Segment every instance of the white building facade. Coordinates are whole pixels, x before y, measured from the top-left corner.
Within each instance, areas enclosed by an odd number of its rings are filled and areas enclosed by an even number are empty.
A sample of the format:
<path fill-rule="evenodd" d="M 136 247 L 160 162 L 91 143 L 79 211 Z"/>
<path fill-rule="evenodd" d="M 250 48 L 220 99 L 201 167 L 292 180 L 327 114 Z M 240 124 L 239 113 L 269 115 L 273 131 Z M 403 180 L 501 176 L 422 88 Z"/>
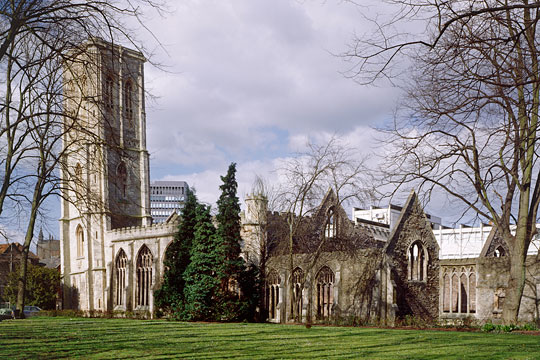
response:
<path fill-rule="evenodd" d="M 167 220 L 170 215 L 174 213 L 180 215 L 185 203 L 186 198 L 189 187 L 185 181 L 152 181 L 150 184 L 150 197 L 151 215 L 154 223 L 161 223 Z"/>

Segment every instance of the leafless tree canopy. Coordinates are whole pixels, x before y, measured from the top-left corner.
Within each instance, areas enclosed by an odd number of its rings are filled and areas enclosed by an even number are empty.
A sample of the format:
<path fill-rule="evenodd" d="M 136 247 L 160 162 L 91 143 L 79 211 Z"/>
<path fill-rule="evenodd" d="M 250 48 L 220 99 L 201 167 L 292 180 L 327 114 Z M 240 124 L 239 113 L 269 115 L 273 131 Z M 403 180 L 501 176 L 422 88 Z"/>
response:
<path fill-rule="evenodd" d="M 294 255 L 298 248 L 311 248 L 309 269 L 314 266 L 325 247 L 325 237 L 323 233 L 318 236 L 304 236 L 301 230 L 307 228 L 306 223 L 307 217 L 313 215 L 327 192 L 332 190 L 336 196 L 336 205 L 354 199 L 359 203 L 364 203 L 371 193 L 368 186 L 369 179 L 364 157 L 338 137 L 333 137 L 327 142 L 322 144 L 308 143 L 307 150 L 288 159 L 278 171 L 283 178 L 281 182 L 281 187 L 277 192 L 278 208 L 285 213 L 287 225 L 279 228 L 287 227 L 286 231 L 281 231 L 288 240 L 289 274 L 293 274 L 295 266 Z M 289 292 L 292 303 L 296 305 L 297 299 L 293 281 L 289 281 Z M 298 319 L 298 309 L 293 306 L 291 315 L 294 319 Z M 310 242 L 301 245 L 297 242 Z"/>
<path fill-rule="evenodd" d="M 412 66 L 407 73 L 407 81 L 401 81 L 406 97 L 393 124 L 386 129 L 388 144 L 394 148 L 383 167 L 384 181 L 398 188 L 404 184 L 415 184 L 429 196 L 433 191 L 443 191 L 485 219 L 493 221 L 509 245 L 511 258 L 510 291 L 505 303 L 504 317 L 507 322 L 516 322 L 525 279 L 524 261 L 531 239 L 536 233 L 537 212 L 540 201 L 540 181 L 538 161 L 538 114 L 540 99 L 538 40 L 537 32 L 540 15 L 540 2 L 518 1 L 434 1 L 388 1 L 400 8 L 391 22 L 379 25 L 374 32 L 380 36 L 372 41 L 367 38 L 357 40 L 355 50 L 347 55 L 357 59 L 354 75 L 359 82 L 370 82 L 382 77 L 395 80 L 392 63 L 405 56 Z M 396 24 L 416 17 L 423 18 L 428 27 L 424 35 L 412 40 L 401 37 L 392 32 Z M 511 225 L 518 225 L 515 234 L 511 230 Z"/>

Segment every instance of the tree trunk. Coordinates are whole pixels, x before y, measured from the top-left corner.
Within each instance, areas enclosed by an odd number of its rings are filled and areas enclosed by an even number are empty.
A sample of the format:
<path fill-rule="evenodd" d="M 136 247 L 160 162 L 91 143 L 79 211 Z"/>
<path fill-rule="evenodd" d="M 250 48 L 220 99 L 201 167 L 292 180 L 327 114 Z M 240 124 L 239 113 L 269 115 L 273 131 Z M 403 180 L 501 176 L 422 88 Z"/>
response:
<path fill-rule="evenodd" d="M 23 254 L 21 260 L 19 274 L 18 282 L 17 301 L 16 307 L 17 311 L 17 317 L 23 319 L 24 319 L 25 294 L 26 288 L 27 271 L 28 249 L 23 248 Z"/>
<path fill-rule="evenodd" d="M 19 312 L 19 317 L 24 318 L 25 293 L 26 289 L 28 256 L 30 247 L 32 241 L 37 214 L 42 198 L 42 193 L 45 179 L 41 176 L 35 185 L 29 220 L 25 237 L 25 241 L 23 245 L 19 278 L 18 282 L 17 303 L 16 307 Z"/>
<path fill-rule="evenodd" d="M 293 215 L 289 214 L 289 256 L 289 296 L 291 308 L 290 318 L 296 321 L 297 319 L 296 299 L 295 292 L 295 285 L 293 282 L 293 273 L 294 269 L 293 252 L 293 221 L 295 220 L 290 219 Z M 285 312 L 287 307 L 287 304 L 285 304 Z"/>
<path fill-rule="evenodd" d="M 503 308 L 503 320 L 505 324 L 515 324 L 518 322 L 518 318 L 521 300 L 523 293 L 526 277 L 526 268 L 525 264 L 526 256 L 525 242 L 526 231 L 518 228 L 516 235 L 513 239 L 513 246 L 510 247 L 510 258 L 509 279 L 505 294 L 505 298 Z"/>

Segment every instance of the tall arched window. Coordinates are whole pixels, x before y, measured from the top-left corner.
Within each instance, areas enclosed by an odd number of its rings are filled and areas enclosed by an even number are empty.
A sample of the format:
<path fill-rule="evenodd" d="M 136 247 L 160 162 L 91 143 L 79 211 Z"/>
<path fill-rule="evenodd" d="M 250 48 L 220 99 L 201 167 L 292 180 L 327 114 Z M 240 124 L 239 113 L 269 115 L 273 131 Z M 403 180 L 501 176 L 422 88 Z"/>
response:
<path fill-rule="evenodd" d="M 114 104 L 113 95 L 113 90 L 114 84 L 113 79 L 111 76 L 107 76 L 105 80 L 104 87 L 103 98 L 104 104 L 106 109 L 112 109 Z"/>
<path fill-rule="evenodd" d="M 408 253 L 408 266 L 409 280 L 416 281 L 426 281 L 427 268 L 427 264 L 428 260 L 427 252 L 423 245 L 421 241 L 415 241 L 410 247 Z"/>
<path fill-rule="evenodd" d="M 469 279 L 469 312 L 471 313 L 475 313 L 476 311 L 476 277 L 475 272 L 473 268 L 471 268 L 469 272 L 470 272 Z"/>
<path fill-rule="evenodd" d="M 446 272 L 443 277 L 443 312 L 450 312 L 451 288 L 450 279 L 450 275 Z"/>
<path fill-rule="evenodd" d="M 149 304 L 150 289 L 152 284 L 152 267 L 153 257 L 151 252 L 149 248 L 145 245 L 143 245 L 139 252 L 137 259 L 136 271 L 137 277 L 137 285 L 136 306 L 148 306 Z"/>
<path fill-rule="evenodd" d="M 334 274 L 330 268 L 325 266 L 320 269 L 317 278 L 317 317 L 320 319 L 329 319 L 331 312 L 334 299 L 333 295 L 335 278 Z"/>
<path fill-rule="evenodd" d="M 131 120 L 133 119 L 133 86 L 131 80 L 129 80 L 125 82 L 124 87 L 124 107 L 125 115 L 126 119 Z"/>
<path fill-rule="evenodd" d="M 468 278 L 462 269 L 462 273 L 460 277 L 460 312 L 463 313 L 467 313 L 468 307 Z"/>
<path fill-rule="evenodd" d="M 279 303 L 279 295 L 280 279 L 279 275 L 275 270 L 271 270 L 267 276 L 266 299 L 268 314 L 269 319 L 276 319 L 278 314 L 277 313 L 277 306 Z"/>
<path fill-rule="evenodd" d="M 84 231 L 83 229 L 79 224 L 76 229 L 77 250 L 77 257 L 83 257 L 84 255 Z"/>
<path fill-rule="evenodd" d="M 458 311 L 459 295 L 459 283 L 458 276 L 455 272 L 451 277 L 452 287 L 452 294 L 451 299 L 452 297 L 452 302 L 451 311 L 455 313 L 459 312 Z"/>
<path fill-rule="evenodd" d="M 298 267 L 293 270 L 292 276 L 292 280 L 294 292 L 294 297 L 291 301 L 291 315 L 294 315 L 296 312 L 297 321 L 301 321 L 302 317 L 303 300 L 302 297 L 303 293 L 304 273 L 301 268 Z"/>
<path fill-rule="evenodd" d="M 126 198 L 127 190 L 127 169 L 125 164 L 122 160 L 117 168 L 117 175 L 118 187 L 120 194 L 121 198 L 125 199 Z"/>
<path fill-rule="evenodd" d="M 326 224 L 325 227 L 325 234 L 326 238 L 335 238 L 337 234 L 337 219 L 334 207 L 331 207 L 328 211 Z"/>
<path fill-rule="evenodd" d="M 442 307 L 443 312 L 447 312 L 465 315 L 476 312 L 476 271 L 474 266 L 468 268 L 464 267 L 458 268 L 446 268 L 443 272 L 443 300 Z"/>
<path fill-rule="evenodd" d="M 127 266 L 127 257 L 123 249 L 120 249 L 116 258 L 115 265 L 115 276 L 116 288 L 115 305 L 126 305 L 126 288 Z"/>

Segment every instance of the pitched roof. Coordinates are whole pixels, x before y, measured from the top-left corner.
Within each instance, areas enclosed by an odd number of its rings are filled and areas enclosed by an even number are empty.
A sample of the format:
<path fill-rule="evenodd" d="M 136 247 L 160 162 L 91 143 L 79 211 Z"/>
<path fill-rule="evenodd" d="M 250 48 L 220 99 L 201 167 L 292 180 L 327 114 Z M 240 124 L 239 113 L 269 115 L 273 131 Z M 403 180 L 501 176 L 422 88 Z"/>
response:
<path fill-rule="evenodd" d="M 16 242 L 12 243 L 6 244 L 0 244 L 0 255 L 5 254 L 9 252 L 10 247 L 12 247 L 16 249 L 18 253 L 22 253 L 23 247 L 20 243 Z M 28 257 L 31 259 L 38 259 L 38 258 L 35 254 L 30 251 L 29 252 Z"/>
<path fill-rule="evenodd" d="M 424 218 L 426 224 L 429 224 L 429 221 L 419 202 L 417 193 L 412 189 L 403 207 L 396 223 L 394 227 L 391 232 L 385 247 L 385 252 L 388 253 L 393 251 L 396 243 L 403 228 L 407 220 L 413 212 L 415 207 L 420 211 Z M 432 231 L 430 231 L 432 239 L 434 243 L 437 250 L 437 255 L 439 252 L 439 246 L 434 236 Z"/>

